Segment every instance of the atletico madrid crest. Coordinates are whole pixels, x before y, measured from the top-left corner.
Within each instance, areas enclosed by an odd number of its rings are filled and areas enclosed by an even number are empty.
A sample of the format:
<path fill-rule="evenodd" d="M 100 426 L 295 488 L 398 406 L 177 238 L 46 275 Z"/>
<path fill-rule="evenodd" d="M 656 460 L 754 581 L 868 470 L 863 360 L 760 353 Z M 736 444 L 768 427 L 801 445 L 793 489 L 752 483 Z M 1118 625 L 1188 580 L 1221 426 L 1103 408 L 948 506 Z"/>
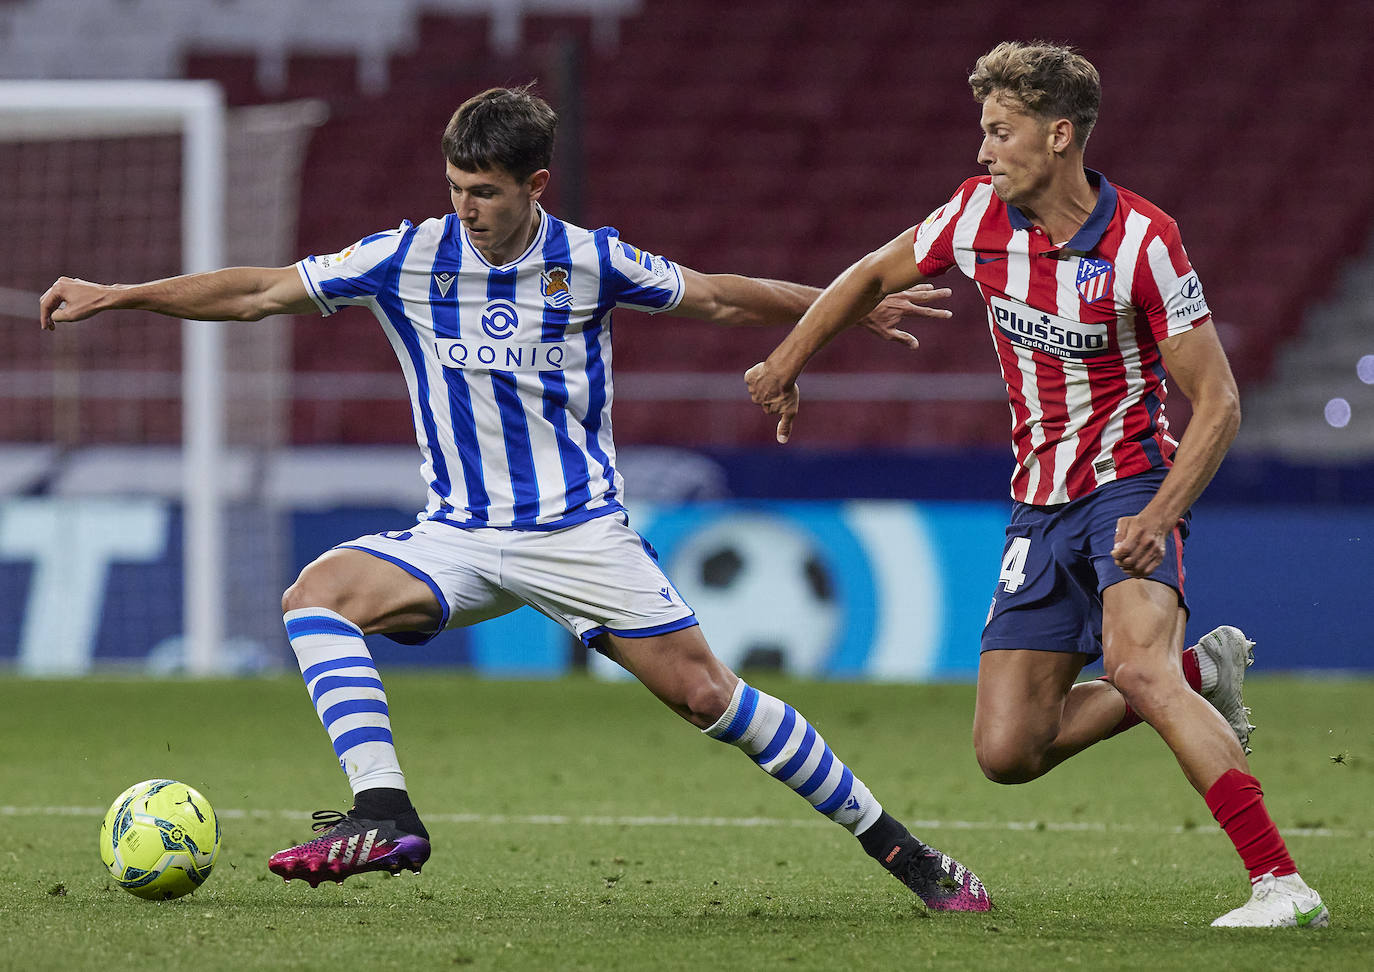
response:
<path fill-rule="evenodd" d="M 1089 258 L 1081 258 L 1077 272 L 1076 287 L 1083 301 L 1092 303 L 1110 296 L 1114 279 L 1114 267 L 1109 261 Z"/>

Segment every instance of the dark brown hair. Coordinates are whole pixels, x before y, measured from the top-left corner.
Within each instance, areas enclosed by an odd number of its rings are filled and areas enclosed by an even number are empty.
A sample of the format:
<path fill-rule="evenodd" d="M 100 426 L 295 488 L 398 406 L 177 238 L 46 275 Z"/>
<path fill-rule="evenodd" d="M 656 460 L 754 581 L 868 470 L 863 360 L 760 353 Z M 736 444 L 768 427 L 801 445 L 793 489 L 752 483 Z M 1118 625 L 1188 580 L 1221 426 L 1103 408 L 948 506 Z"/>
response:
<path fill-rule="evenodd" d="M 558 116 L 545 101 L 533 93 L 530 84 L 517 88 L 492 88 L 467 100 L 453 114 L 443 134 L 442 147 L 446 160 L 459 169 L 470 172 L 500 168 L 521 182 L 538 170 L 548 168 L 552 159 Z"/>

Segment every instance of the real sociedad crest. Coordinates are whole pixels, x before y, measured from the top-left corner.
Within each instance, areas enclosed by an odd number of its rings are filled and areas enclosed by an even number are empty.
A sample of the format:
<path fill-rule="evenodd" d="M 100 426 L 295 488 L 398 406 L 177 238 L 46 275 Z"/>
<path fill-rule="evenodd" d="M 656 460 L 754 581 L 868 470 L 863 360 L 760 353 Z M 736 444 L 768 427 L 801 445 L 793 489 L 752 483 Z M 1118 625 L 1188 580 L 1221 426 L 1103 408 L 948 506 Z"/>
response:
<path fill-rule="evenodd" d="M 551 308 L 563 310 L 571 306 L 573 300 L 568 280 L 571 272 L 565 267 L 551 267 L 541 273 L 541 291 L 543 295 L 545 304 Z"/>
<path fill-rule="evenodd" d="M 1092 303 L 1110 296 L 1114 279 L 1113 266 L 1109 261 L 1089 258 L 1081 258 L 1077 272 L 1076 287 L 1083 301 Z"/>

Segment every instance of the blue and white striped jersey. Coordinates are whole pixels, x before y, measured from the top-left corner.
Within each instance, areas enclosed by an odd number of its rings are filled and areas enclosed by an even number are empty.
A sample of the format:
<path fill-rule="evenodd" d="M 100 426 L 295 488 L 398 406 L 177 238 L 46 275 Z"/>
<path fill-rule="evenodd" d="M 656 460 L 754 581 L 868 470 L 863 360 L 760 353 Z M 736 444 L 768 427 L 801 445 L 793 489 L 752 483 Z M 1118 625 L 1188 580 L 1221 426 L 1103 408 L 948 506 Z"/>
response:
<path fill-rule="evenodd" d="M 612 439 L 611 311 L 621 306 L 654 313 L 674 309 L 682 298 L 683 280 L 676 264 L 621 242 L 615 228 L 587 231 L 541 212 L 538 233 L 526 252 L 507 266 L 493 267 L 477 252 L 454 214 L 370 236 L 335 255 L 305 257 L 296 266 L 310 294 L 326 316 L 347 303 L 369 306 L 386 331 L 406 378 L 429 500 L 420 517 L 467 527 L 547 529 L 567 526 L 619 510 L 623 485 Z"/>

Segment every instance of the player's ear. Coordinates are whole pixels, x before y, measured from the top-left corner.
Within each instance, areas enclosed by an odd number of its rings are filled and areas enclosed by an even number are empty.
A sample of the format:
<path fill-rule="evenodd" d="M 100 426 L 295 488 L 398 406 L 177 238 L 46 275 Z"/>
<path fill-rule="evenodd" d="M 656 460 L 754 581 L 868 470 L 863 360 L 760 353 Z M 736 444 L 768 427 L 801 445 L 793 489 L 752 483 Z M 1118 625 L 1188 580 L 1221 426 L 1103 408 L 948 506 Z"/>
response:
<path fill-rule="evenodd" d="M 549 169 L 539 169 L 530 176 L 526 183 L 527 189 L 532 200 L 538 200 L 547 186 L 551 176 Z"/>
<path fill-rule="evenodd" d="M 1070 120 L 1062 118 L 1051 123 L 1049 134 L 1051 148 L 1056 154 L 1060 154 L 1068 150 L 1074 142 L 1074 125 Z"/>

